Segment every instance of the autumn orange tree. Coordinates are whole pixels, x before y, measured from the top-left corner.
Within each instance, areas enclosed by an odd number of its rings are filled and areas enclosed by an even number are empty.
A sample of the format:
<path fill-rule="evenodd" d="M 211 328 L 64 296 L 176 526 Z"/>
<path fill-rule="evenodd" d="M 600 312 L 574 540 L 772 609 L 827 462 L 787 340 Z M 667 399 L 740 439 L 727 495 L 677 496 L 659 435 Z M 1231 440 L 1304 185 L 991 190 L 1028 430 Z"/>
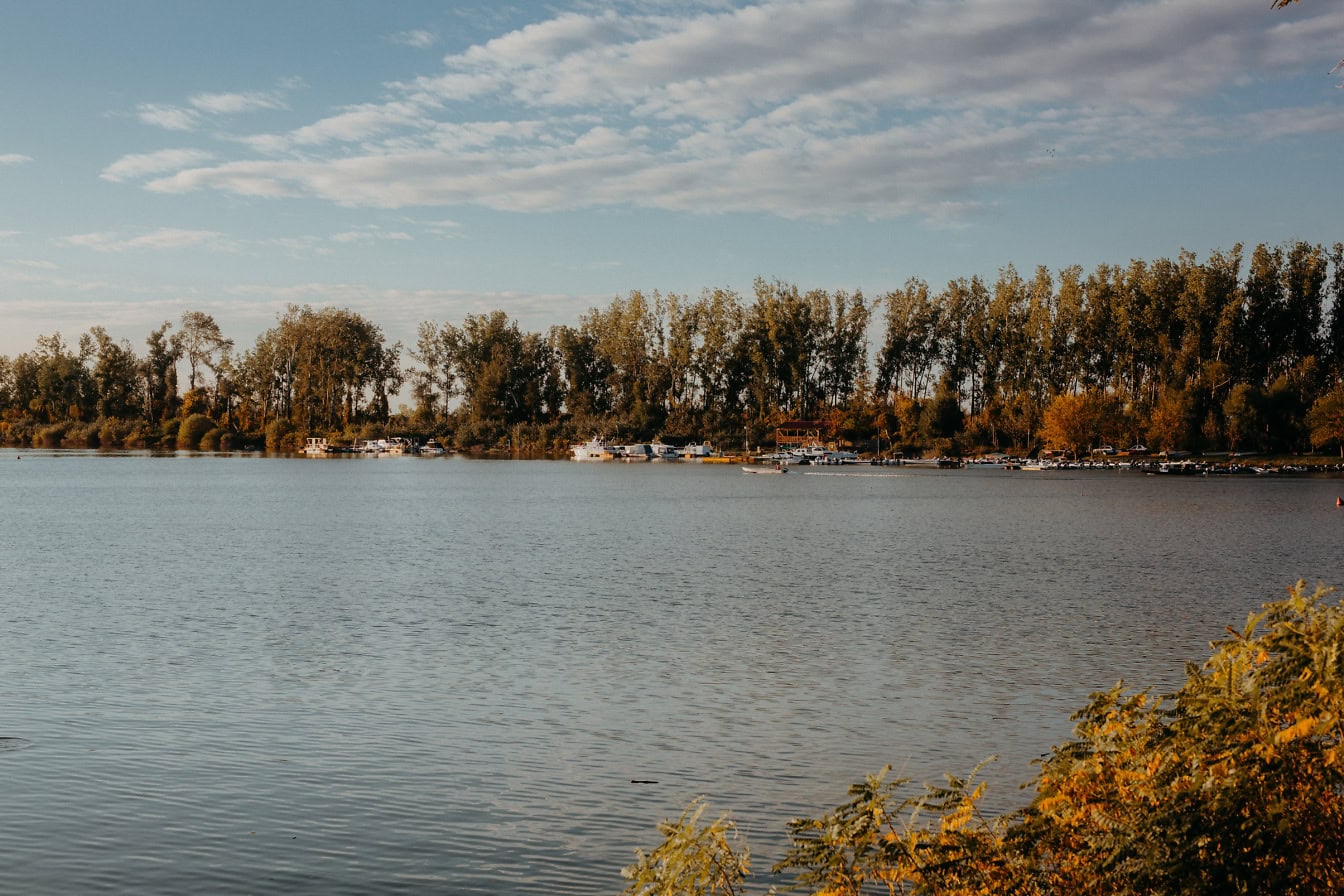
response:
<path fill-rule="evenodd" d="M 1111 437 L 1110 433 L 1117 431 L 1121 414 L 1116 399 L 1098 390 L 1088 390 L 1079 394 L 1063 393 L 1054 397 L 1044 412 L 1039 437 L 1045 446 L 1069 450 L 1076 457 L 1082 448 L 1097 444 L 1101 439 Z"/>
<path fill-rule="evenodd" d="M 1218 642 L 1204 665 L 1188 664 L 1185 685 L 1166 699 L 1117 687 L 1096 695 L 1075 717 L 1075 734 L 1042 761 L 1030 805 L 1002 817 L 985 816 L 979 809 L 985 786 L 972 775 L 901 796 L 908 782 L 876 775 L 850 788 L 850 801 L 815 819 L 796 819 L 789 824 L 791 848 L 774 871 L 792 875 L 791 887 L 826 896 L 893 894 L 1068 896 L 1076 894 L 1204 896 L 1265 893 L 1312 896 L 1344 893 L 1344 606 L 1324 586 L 1311 590 L 1299 581 L 1284 600 L 1268 604 Z M 694 841 L 698 814 L 687 829 L 664 823 L 668 844 Z M 713 891 L 684 889 L 666 880 L 661 888 L 626 891 L 671 895 Z"/>

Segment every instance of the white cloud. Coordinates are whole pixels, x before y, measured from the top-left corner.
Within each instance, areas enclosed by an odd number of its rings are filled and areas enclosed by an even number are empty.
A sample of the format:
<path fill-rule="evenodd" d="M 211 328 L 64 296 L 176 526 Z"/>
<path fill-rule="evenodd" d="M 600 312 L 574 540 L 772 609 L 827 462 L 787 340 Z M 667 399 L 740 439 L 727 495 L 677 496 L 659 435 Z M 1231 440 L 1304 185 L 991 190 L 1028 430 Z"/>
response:
<path fill-rule="evenodd" d="M 62 240 L 65 244 L 100 252 L 116 253 L 128 251 L 151 250 L 168 250 L 203 246 L 221 249 L 224 245 L 221 233 L 213 231 L 163 228 L 139 236 L 125 237 L 115 232 L 96 232 L 72 235 Z"/>
<path fill-rule="evenodd" d="M 421 128 L 432 126 L 433 122 L 423 117 L 415 105 L 404 103 L 368 104 L 349 107 L 334 115 L 283 135 L 256 135 L 240 139 L 262 152 L 277 153 L 296 147 L 320 146 L 325 144 L 360 141 L 402 128 L 412 127 Z"/>
<path fill-rule="evenodd" d="M 389 37 L 390 42 L 418 49 L 424 49 L 432 46 L 437 42 L 438 38 L 433 32 L 425 30 L 411 30 L 398 33 Z"/>
<path fill-rule="evenodd" d="M 169 149 L 148 153 L 127 155 L 106 167 L 100 175 L 102 179 L 117 182 L 144 177 L 150 175 L 189 166 L 204 164 L 214 158 L 213 154 L 202 150 L 182 149 Z"/>
<path fill-rule="evenodd" d="M 191 131 L 197 127 L 201 119 L 200 114 L 191 109 L 161 104 L 144 103 L 137 106 L 137 116 L 142 123 L 174 131 Z"/>
<path fill-rule="evenodd" d="M 369 244 L 387 241 L 412 241 L 413 237 L 408 233 L 401 231 L 385 231 L 375 227 L 368 227 L 337 233 L 331 237 L 332 241 L 341 244 Z"/>
<path fill-rule="evenodd" d="M 141 103 L 136 108 L 137 118 L 143 123 L 171 131 L 193 131 L 210 119 L 261 110 L 282 110 L 287 108 L 286 93 L 304 86 L 299 79 L 284 79 L 274 90 L 212 93 L 199 93 L 189 97 L 187 106 L 156 103 Z"/>
<path fill-rule="evenodd" d="M 18 165 L 27 163 L 33 161 L 32 157 L 23 154 L 15 153 L 8 153 L 6 154 L 0 154 L 0 165 Z"/>
<path fill-rule="evenodd" d="M 954 8 L 927 0 L 771 0 L 739 8 L 722 3 L 687 7 L 653 0 L 612 10 L 560 13 L 447 56 L 439 73 L 387 86 L 386 100 L 346 106 L 287 132 L 237 138 L 265 158 L 184 158 L 158 169 L 129 156 L 104 171 L 105 178 L 146 176 L 148 189 L 170 193 L 209 189 L 256 197 L 314 197 L 341 204 L 381 207 L 476 205 L 517 211 L 624 205 L 695 211 L 766 211 L 786 217 L 859 215 L 877 218 L 915 214 L 937 221 L 984 201 L 984 191 L 1064 168 L 1136 158 L 1199 153 L 1229 141 L 1344 130 L 1335 107 L 1272 110 L 1252 116 L 1206 112 L 1203 105 L 1249 77 L 1262 82 L 1308 70 L 1302 54 L 1344 45 L 1344 11 L 1322 4 L 1276 20 L 1259 0 L 1141 0 L 1124 4 L 1060 4 L 1054 0 L 964 0 Z M 193 97 L 191 112 L 243 111 L 270 94 L 221 94 Z"/>
<path fill-rule="evenodd" d="M 213 115 L 230 115 L 257 110 L 275 110 L 287 108 L 285 101 L 278 92 L 243 92 L 239 93 L 205 93 L 192 96 L 189 102 L 194 109 Z"/>

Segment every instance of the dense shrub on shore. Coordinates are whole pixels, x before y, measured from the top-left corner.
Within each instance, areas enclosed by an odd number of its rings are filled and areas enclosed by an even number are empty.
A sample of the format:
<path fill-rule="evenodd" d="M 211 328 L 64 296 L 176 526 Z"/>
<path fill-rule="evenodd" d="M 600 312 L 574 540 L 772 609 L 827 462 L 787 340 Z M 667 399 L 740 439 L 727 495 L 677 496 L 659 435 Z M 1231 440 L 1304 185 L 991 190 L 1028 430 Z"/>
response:
<path fill-rule="evenodd" d="M 176 436 L 176 448 L 193 450 L 199 447 L 204 435 L 211 430 L 216 428 L 214 421 L 202 414 L 192 414 L 181 421 Z"/>
<path fill-rule="evenodd" d="M 854 896 L 877 893 L 941 896 L 1139 894 L 1280 894 L 1314 896 L 1344 892 L 1344 606 L 1332 598 L 1333 590 L 1297 583 L 1284 600 L 1266 604 L 1240 631 L 1230 628 L 1203 665 L 1188 664 L 1185 686 L 1166 699 L 1117 687 L 1096 695 L 1076 715 L 1074 739 L 1057 746 L 1041 764 L 1030 805 L 1003 817 L 986 817 L 979 808 L 986 786 L 975 775 L 907 793 L 908 782 L 875 775 L 849 789 L 849 801 L 818 818 L 795 819 L 789 826 L 790 849 L 773 870 L 792 877 L 792 886 L 820 896 Z M 749 859 L 727 816 L 702 825 L 703 803 L 697 800 L 679 820 L 659 826 L 666 840 L 623 871 L 631 881 L 625 893 L 639 896 L 749 893 Z"/>

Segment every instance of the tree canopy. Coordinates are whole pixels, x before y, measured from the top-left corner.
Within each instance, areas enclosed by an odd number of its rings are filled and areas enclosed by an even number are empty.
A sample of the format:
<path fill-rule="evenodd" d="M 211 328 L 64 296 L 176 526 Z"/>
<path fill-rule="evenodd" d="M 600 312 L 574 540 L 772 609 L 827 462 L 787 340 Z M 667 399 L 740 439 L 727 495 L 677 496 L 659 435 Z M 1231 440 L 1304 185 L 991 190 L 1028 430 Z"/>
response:
<path fill-rule="evenodd" d="M 939 289 L 917 277 L 884 294 L 810 288 L 758 277 L 749 296 L 711 287 L 694 296 L 636 289 L 542 332 L 527 332 L 503 310 L 467 316 L 462 322 L 423 321 L 408 352 L 362 314 L 335 307 L 289 306 L 250 347 L 237 347 L 209 314 L 190 310 L 150 332 L 141 353 L 96 325 L 72 341 L 57 333 L 40 337 L 34 350 L 0 361 L 0 438 L 20 444 L 156 445 L 193 413 L 214 420 L 225 442 L 292 446 L 306 434 L 348 439 L 390 429 L 436 437 L 455 446 L 550 451 L 598 433 L 630 439 L 762 444 L 782 420 L 818 420 L 839 440 L 882 443 L 906 453 L 1080 450 L 1101 440 L 1169 449 L 1298 452 L 1338 446 L 1321 400 L 1344 380 L 1344 244 L 1292 243 L 1152 260 L 1024 273 L 1007 264 L 991 282 L 977 276 L 954 278 Z"/>

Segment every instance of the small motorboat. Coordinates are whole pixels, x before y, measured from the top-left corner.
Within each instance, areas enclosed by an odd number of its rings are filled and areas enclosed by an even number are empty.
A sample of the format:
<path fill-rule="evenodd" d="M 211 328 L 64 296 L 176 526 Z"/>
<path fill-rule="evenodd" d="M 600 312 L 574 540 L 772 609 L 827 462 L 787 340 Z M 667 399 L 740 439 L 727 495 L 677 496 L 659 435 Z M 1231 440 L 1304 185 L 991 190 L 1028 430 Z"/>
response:
<path fill-rule="evenodd" d="M 788 473 L 788 467 L 778 464 L 774 467 L 754 467 L 742 466 L 743 473 L 752 474 L 784 474 Z"/>

